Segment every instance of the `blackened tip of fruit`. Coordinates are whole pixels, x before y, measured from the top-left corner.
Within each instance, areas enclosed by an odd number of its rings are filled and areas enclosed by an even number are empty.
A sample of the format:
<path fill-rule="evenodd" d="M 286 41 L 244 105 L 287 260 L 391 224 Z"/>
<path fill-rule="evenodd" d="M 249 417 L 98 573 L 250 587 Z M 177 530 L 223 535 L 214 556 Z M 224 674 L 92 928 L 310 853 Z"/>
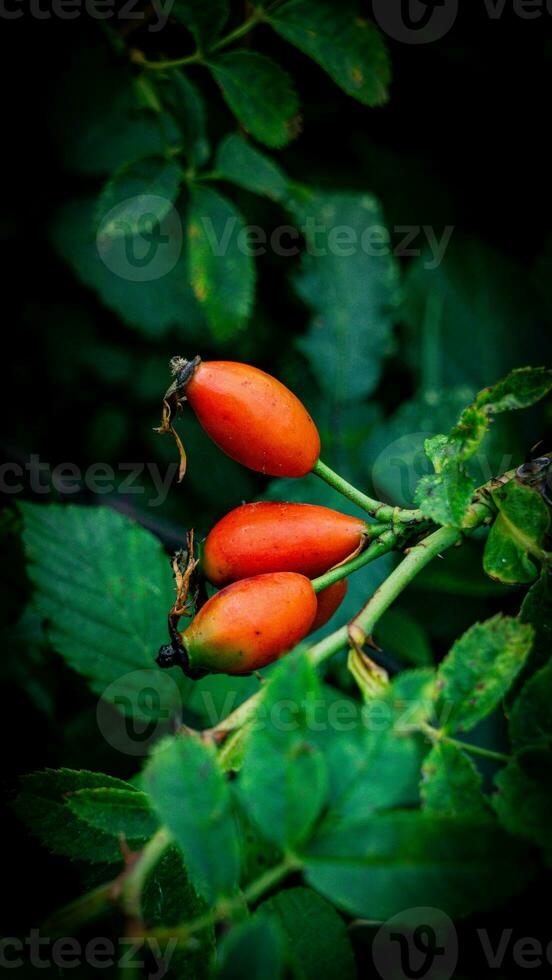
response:
<path fill-rule="evenodd" d="M 189 361 L 180 356 L 174 356 L 169 363 L 171 374 L 175 378 L 165 393 L 164 399 L 170 402 L 176 400 L 176 408 L 185 397 L 185 391 L 187 386 L 201 362 L 200 356 L 196 355 L 193 359 Z"/>
<path fill-rule="evenodd" d="M 158 654 L 156 658 L 156 662 L 161 669 L 169 668 L 175 666 L 180 665 L 180 659 L 172 644 L 165 644 L 160 647 Z"/>

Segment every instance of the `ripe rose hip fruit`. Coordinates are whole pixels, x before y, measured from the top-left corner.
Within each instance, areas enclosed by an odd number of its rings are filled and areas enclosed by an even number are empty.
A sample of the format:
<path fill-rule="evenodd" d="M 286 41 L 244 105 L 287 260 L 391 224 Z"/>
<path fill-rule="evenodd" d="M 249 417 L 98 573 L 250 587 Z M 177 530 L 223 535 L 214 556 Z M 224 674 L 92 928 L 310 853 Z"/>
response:
<path fill-rule="evenodd" d="M 279 381 L 253 366 L 229 361 L 202 362 L 198 357 L 190 362 L 176 358 L 172 362 L 175 379 L 164 398 L 171 409 L 170 419 L 183 400 L 187 399 L 202 426 L 218 447 L 233 459 L 251 469 L 273 476 L 301 477 L 310 471 L 320 455 L 320 440 L 316 426 L 299 399 Z"/>
<path fill-rule="evenodd" d="M 211 597 L 199 611 L 190 625 L 179 636 L 180 648 L 178 652 L 171 647 L 161 647 L 157 661 L 160 666 L 171 666 L 178 662 L 191 676 L 199 676 L 205 672 L 225 673 L 235 675 L 244 674 L 268 665 L 290 650 L 309 633 L 317 613 L 317 598 L 307 577 L 293 573 L 285 572 L 257 576 L 234 583 Z"/>
<path fill-rule="evenodd" d="M 347 590 L 347 579 L 343 578 L 319 592 L 317 596 L 318 604 L 317 614 L 309 632 L 313 633 L 327 623 L 338 609 L 345 597 Z"/>
<path fill-rule="evenodd" d="M 240 506 L 221 519 L 210 532 L 204 544 L 202 564 L 204 574 L 211 583 L 221 586 L 240 579 L 268 572 L 294 571 L 313 579 L 343 561 L 358 549 L 367 527 L 364 521 L 321 506 L 295 503 L 260 502 Z"/>

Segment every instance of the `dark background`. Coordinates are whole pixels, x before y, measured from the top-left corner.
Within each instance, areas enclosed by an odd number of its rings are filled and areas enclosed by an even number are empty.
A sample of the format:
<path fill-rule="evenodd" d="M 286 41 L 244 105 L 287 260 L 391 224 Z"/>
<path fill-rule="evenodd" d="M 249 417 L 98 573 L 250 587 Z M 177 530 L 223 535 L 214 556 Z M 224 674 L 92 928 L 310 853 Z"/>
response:
<path fill-rule="evenodd" d="M 380 198 L 389 224 L 455 225 L 454 242 L 466 297 L 489 272 L 488 321 L 466 315 L 464 331 L 444 337 L 462 364 L 456 380 L 447 353 L 442 383 L 473 391 L 521 363 L 545 363 L 551 346 L 547 319 L 552 261 L 550 219 L 550 83 L 552 68 L 552 15 L 525 22 L 506 9 L 501 20 L 490 20 L 481 1 L 464 4 L 452 33 L 438 43 L 416 47 L 389 42 L 393 71 L 391 102 L 384 109 L 370 110 L 346 97 L 318 68 L 263 27 L 255 34 L 255 45 L 279 59 L 295 76 L 303 107 L 303 135 L 277 157 L 288 173 L 312 186 L 371 191 Z M 126 325 L 77 279 L 51 246 L 50 225 L 59 206 L 77 194 L 98 191 L 102 180 L 73 173 L 62 164 L 60 150 L 66 125 L 59 85 L 69 64 L 84 51 L 108 45 L 99 24 L 83 16 L 76 21 L 38 20 L 23 6 L 24 17 L 3 22 L 4 191 L 0 213 L 4 305 L 3 456 L 23 464 L 33 452 L 52 465 L 69 460 L 84 469 L 93 462 L 152 461 L 163 467 L 175 458 L 173 445 L 153 437 L 170 356 L 178 352 L 248 360 L 289 382 L 318 414 L 323 411 L 321 390 L 294 341 L 305 331 L 310 316 L 288 284 L 296 259 L 263 258 L 259 263 L 258 304 L 247 332 L 233 346 L 216 345 L 206 331 L 199 342 L 182 329 L 151 339 Z M 2 656 L 4 783 L 11 794 L 18 774 L 48 766 L 87 767 L 130 777 L 136 762 L 114 752 L 96 734 L 94 696 L 52 651 L 12 636 L 28 594 L 13 505 L 17 497 L 9 495 L 1 522 L 5 547 Z M 143 496 L 118 494 L 97 501 L 85 490 L 69 499 L 83 503 L 109 503 L 136 516 L 173 548 L 192 522 L 201 532 L 232 506 L 265 492 L 266 481 L 214 457 L 212 448 L 187 418 L 190 474 L 160 508 L 148 508 Z M 329 461 L 349 467 L 351 450 L 361 458 L 400 433 L 424 428 L 407 420 L 389 426 L 399 406 L 416 401 L 421 381 L 411 317 L 397 314 L 395 351 L 387 359 L 381 382 L 370 399 L 374 422 L 356 430 L 349 416 L 332 415 Z M 80 888 L 79 874 L 63 859 L 51 858 L 8 813 L 4 860 L 19 854 L 10 885 L 5 934 L 20 935 Z M 463 628 L 501 608 L 516 612 L 521 594 L 466 586 L 475 574 L 470 567 L 457 576 L 454 597 L 432 580 L 402 601 L 404 614 L 420 618 L 433 655 L 439 657 Z M 549 429 L 550 413 L 545 409 L 500 428 L 501 445 L 518 461 Z M 535 894 L 498 913 L 489 927 L 515 926 L 514 939 L 529 935 L 551 940 Z M 208 99 L 212 142 L 235 127 L 211 80 L 198 70 L 190 74 Z M 224 188 L 251 221 L 274 226 L 282 220 L 280 211 L 247 193 Z M 461 949 L 464 974 L 484 972 L 469 923 Z M 180 54 L 181 36 L 177 28 L 163 49 Z M 99 81 L 91 74 L 82 99 L 86 103 Z M 34 497 L 45 502 L 61 498 L 54 490 Z M 486 362 L 479 343 L 487 330 L 489 337 Z M 519 975 L 512 964 L 492 975 Z M 400 260 L 407 277 L 412 259 Z M 501 732 L 484 735 L 495 745 Z M 334 434 L 344 429 L 348 441 Z"/>

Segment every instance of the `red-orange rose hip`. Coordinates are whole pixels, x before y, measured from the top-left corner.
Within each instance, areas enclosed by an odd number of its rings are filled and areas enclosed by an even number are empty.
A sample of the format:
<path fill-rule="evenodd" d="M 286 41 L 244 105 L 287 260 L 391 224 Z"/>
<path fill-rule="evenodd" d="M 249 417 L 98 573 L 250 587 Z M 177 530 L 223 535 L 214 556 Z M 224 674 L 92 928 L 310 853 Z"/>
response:
<path fill-rule="evenodd" d="M 260 502 L 244 505 L 235 509 L 220 520 L 210 532 L 205 542 L 202 563 L 204 573 L 210 582 L 219 586 L 251 576 L 269 572 L 292 571 L 314 578 L 343 561 L 358 549 L 367 527 L 364 521 L 321 506 L 293 503 Z"/>
<path fill-rule="evenodd" d="M 298 398 L 277 379 L 250 365 L 227 361 L 200 362 L 186 382 L 185 395 L 203 428 L 221 450 L 235 460 L 251 469 L 273 476 L 299 477 L 309 473 L 320 454 L 320 439 L 315 424 Z"/>
<path fill-rule="evenodd" d="M 317 598 L 307 577 L 292 573 L 276 573 L 257 576 L 234 583 L 211 597 L 180 636 L 186 662 L 184 668 L 192 672 L 205 671 L 238 675 L 264 667 L 290 650 L 307 635 L 317 614 Z"/>
<path fill-rule="evenodd" d="M 317 594 L 318 607 L 316 616 L 309 633 L 313 633 L 328 622 L 337 610 L 343 601 L 347 591 L 347 579 L 343 578 L 322 590 Z"/>

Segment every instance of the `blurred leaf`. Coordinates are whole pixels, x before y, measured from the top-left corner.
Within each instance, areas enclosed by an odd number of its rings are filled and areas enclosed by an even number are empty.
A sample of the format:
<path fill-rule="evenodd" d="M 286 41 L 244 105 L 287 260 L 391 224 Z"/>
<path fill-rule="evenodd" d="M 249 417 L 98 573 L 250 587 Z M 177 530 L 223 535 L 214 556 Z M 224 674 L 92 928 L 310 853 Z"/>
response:
<path fill-rule="evenodd" d="M 212 674 L 195 681 L 186 703 L 186 710 L 191 712 L 200 725 L 207 728 L 213 727 L 225 718 L 250 696 L 259 690 L 260 686 L 258 678 L 254 675 L 250 676 L 236 676 L 220 674 Z"/>
<path fill-rule="evenodd" d="M 285 963 L 285 946 L 283 934 L 276 921 L 258 913 L 250 919 L 235 926 L 223 939 L 218 948 L 216 966 L 214 973 L 215 980 L 242 980 L 246 977 L 250 980 L 279 980 L 284 977 Z"/>
<path fill-rule="evenodd" d="M 280 845 L 284 849 L 292 847 L 307 836 L 325 801 L 327 789 L 326 768 L 323 755 L 313 744 L 311 736 L 311 713 L 318 697 L 319 683 L 314 669 L 303 655 L 294 655 L 285 659 L 270 678 L 263 695 L 256 723 L 246 745 L 239 781 L 239 794 L 247 812 L 267 839 Z"/>
<path fill-rule="evenodd" d="M 183 71 L 171 71 L 168 78 L 160 89 L 162 98 L 170 110 L 183 137 L 183 152 L 189 162 L 196 167 L 201 167 L 209 159 L 210 149 L 207 137 L 207 124 L 205 104 L 197 87 L 192 83 Z"/>
<path fill-rule="evenodd" d="M 262 836 L 247 815 L 239 798 L 238 785 L 237 781 L 231 784 L 234 808 L 240 845 L 242 865 L 241 886 L 244 887 L 253 882 L 271 867 L 277 864 L 280 858 L 279 848 Z M 229 738 L 225 744 L 225 749 L 230 740 Z"/>
<path fill-rule="evenodd" d="M 181 168 L 176 161 L 152 157 L 126 164 L 112 175 L 104 187 L 98 201 L 97 212 L 101 235 L 111 239 L 139 235 L 149 231 L 161 222 L 170 210 L 178 195 L 182 178 Z M 110 217 L 109 213 L 116 208 L 116 213 Z"/>
<path fill-rule="evenodd" d="M 454 744 L 442 742 L 433 746 L 423 765 L 421 790 L 422 806 L 424 810 L 437 816 L 448 817 L 460 817 L 468 819 L 481 820 L 492 815 L 487 805 L 482 790 L 482 779 L 471 759 Z"/>
<path fill-rule="evenodd" d="M 188 217 L 188 230 L 190 283 L 215 338 L 219 340 L 229 340 L 244 327 L 251 312 L 254 298 L 255 270 L 253 262 L 240 238 L 240 232 L 245 228 L 242 216 L 232 203 L 217 192 L 204 188 L 196 188 L 193 192 Z"/>
<path fill-rule="evenodd" d="M 468 731 L 495 708 L 504 696 L 524 664 L 532 645 L 533 631 L 531 627 L 511 618 L 499 614 L 483 623 L 476 623 L 456 642 L 438 668 L 438 680 L 441 708 L 440 712 L 441 726 L 443 732 Z"/>
<path fill-rule="evenodd" d="M 386 48 L 381 35 L 375 25 L 358 15 L 358 8 L 345 0 L 337 5 L 328 0 L 290 0 L 268 16 L 271 24 L 279 34 L 319 64 L 346 93 L 366 105 L 375 106 L 387 102 L 391 70 Z"/>
<path fill-rule="evenodd" d="M 43 844 L 56 854 L 68 857 L 75 861 L 121 863 L 122 859 L 119 836 L 115 830 L 106 831 L 91 826 L 89 822 L 73 812 L 68 803 L 68 795 L 84 790 L 116 791 L 132 794 L 132 790 L 127 783 L 104 774 L 66 769 L 48 770 L 21 777 L 21 791 L 15 803 L 15 809 L 18 815 Z M 125 836 L 130 847 L 136 849 L 146 841 L 149 834 L 144 835 L 131 819 L 126 825 L 123 814 L 119 827 L 126 827 Z"/>
<path fill-rule="evenodd" d="M 351 914 L 382 921 L 407 907 L 431 905 L 453 916 L 458 916 L 502 902 L 523 887 L 533 870 L 524 853 L 490 821 L 477 821 L 437 817 L 418 811 L 397 811 L 372 815 L 350 826 L 346 835 L 341 828 L 313 841 L 304 857 L 307 881 L 335 904 Z"/>
<path fill-rule="evenodd" d="M 52 721 L 55 715 L 56 700 L 55 696 L 56 682 L 51 662 L 54 656 L 48 644 L 42 620 L 30 603 L 14 626 L 4 628 L 0 633 L 0 642 L 3 648 L 10 651 L 10 655 L 3 658 L 0 670 L 0 676 L 3 681 L 12 680 L 25 694 L 35 708 Z"/>
<path fill-rule="evenodd" d="M 128 787 L 124 789 L 108 787 L 79 789 L 67 795 L 67 804 L 72 813 L 95 829 L 117 837 L 148 840 L 158 828 L 159 822 L 151 807 L 150 802 L 146 794 Z"/>
<path fill-rule="evenodd" d="M 240 870 L 240 855 L 235 823 L 232 811 L 230 790 L 224 775 L 217 765 L 216 754 L 214 750 L 194 736 L 177 736 L 160 744 L 155 750 L 145 770 L 144 787 L 161 819 L 172 833 L 184 856 L 184 862 L 193 885 L 200 896 L 210 903 L 234 893 L 238 883 Z"/>
<path fill-rule="evenodd" d="M 53 242 L 58 252 L 84 284 L 98 294 L 101 301 L 127 324 L 140 330 L 150 337 L 158 337 L 179 326 L 185 337 L 193 339 L 204 336 L 204 320 L 188 281 L 187 258 L 182 246 L 182 218 L 178 215 L 175 223 L 170 215 L 169 226 L 160 228 L 153 238 L 140 235 L 111 243 L 100 256 L 94 228 L 95 202 L 91 200 L 69 201 L 57 214 L 52 230 Z"/>
<path fill-rule="evenodd" d="M 493 798 L 494 807 L 503 826 L 510 832 L 542 847 L 548 867 L 552 867 L 552 845 L 550 835 L 550 801 L 552 797 L 552 762 L 549 750 L 541 748 L 527 748 L 516 757 L 494 777 L 498 791 Z"/>
<path fill-rule="evenodd" d="M 88 679 L 91 689 L 139 717 L 143 715 L 149 721 L 156 717 L 167 718 L 181 709 L 183 696 L 190 682 L 183 678 L 168 678 L 153 665 L 156 652 L 165 638 L 166 618 L 173 601 L 173 588 L 169 563 L 158 540 L 151 533 L 109 508 L 21 503 L 19 507 L 24 519 L 24 540 L 29 576 L 35 588 L 35 606 L 48 623 L 48 634 L 53 646 L 72 667 Z M 142 703 L 142 696 L 146 690 L 153 694 Z"/>
<path fill-rule="evenodd" d="M 552 740 L 552 659 L 547 665 L 536 672 L 524 685 L 511 710 L 509 728 L 511 740 L 515 748 L 522 748 L 526 746 L 546 745 L 550 747 Z"/>
<path fill-rule="evenodd" d="M 517 694 L 528 677 L 541 667 L 547 665 L 550 659 L 552 648 L 552 573 L 545 569 L 539 579 L 531 588 L 524 598 L 519 615 L 521 622 L 530 624 L 534 630 L 534 640 L 531 652 L 521 673 L 518 677 L 511 694 Z"/>
<path fill-rule="evenodd" d="M 220 177 L 254 193 L 265 196 L 274 201 L 284 200 L 288 194 L 289 180 L 271 158 L 262 153 L 249 142 L 237 134 L 233 133 L 226 136 L 219 144 L 217 148 L 214 167 L 215 171 Z"/>
<path fill-rule="evenodd" d="M 476 389 L 488 384 L 490 378 L 503 375 L 520 364 L 543 361 L 548 349 L 538 325 L 541 321 L 542 311 L 524 270 L 508 258 L 475 240 L 462 239 L 456 231 L 441 260 L 436 250 L 430 255 L 428 251 L 411 264 L 405 278 L 403 315 L 410 332 L 404 348 L 405 356 L 418 373 L 424 389 L 428 381 L 432 390 L 465 384 Z M 434 310 L 431 344 L 424 344 L 424 325 L 431 310 Z M 435 363 L 428 369 L 423 363 L 428 352 Z"/>
<path fill-rule="evenodd" d="M 510 482 L 494 491 L 492 498 L 498 509 L 498 515 L 491 528 L 485 546 L 483 565 L 485 572 L 492 578 L 506 584 L 523 584 L 533 581 L 539 572 L 534 560 L 542 562 L 544 540 L 550 526 L 550 514 L 545 502 L 537 491 L 514 480 Z"/>
<path fill-rule="evenodd" d="M 360 400 L 373 392 L 380 379 L 383 359 L 391 352 L 393 319 L 391 310 L 398 298 L 398 269 L 389 245 L 381 243 L 387 234 L 378 202 L 371 195 L 348 193 L 309 193 L 306 200 L 296 197 L 290 206 L 306 237 L 307 247 L 302 263 L 302 269 L 295 283 L 299 296 L 314 313 L 308 333 L 298 341 L 299 348 L 306 356 L 324 394 L 336 404 Z M 377 233 L 379 237 L 377 252 L 369 242 L 369 237 Z"/>
<path fill-rule="evenodd" d="M 267 915 L 278 921 L 286 939 L 292 975 L 297 980 L 349 980 L 355 980 L 357 974 L 355 962 L 345 923 L 331 905 L 310 889 L 297 887 L 283 890 L 261 904 L 256 914 Z"/>
<path fill-rule="evenodd" d="M 179 133 L 169 114 L 145 110 L 131 72 L 125 64 L 115 60 L 105 46 L 97 45 L 93 47 L 75 47 L 72 52 L 72 64 L 60 78 L 58 94 L 55 98 L 53 115 L 58 116 L 50 130 L 59 142 L 63 163 L 68 169 L 87 176 L 106 176 L 128 162 L 156 155 L 164 155 L 166 149 L 177 146 Z"/>
<path fill-rule="evenodd" d="M 433 656 L 431 646 L 427 632 L 423 625 L 407 612 L 399 608 L 394 608 L 387 611 L 377 625 L 377 640 L 384 650 L 392 655 L 409 664 L 417 666 L 425 666 L 433 663 Z"/>
<path fill-rule="evenodd" d="M 287 144 L 297 133 L 297 116 L 299 105 L 292 78 L 275 62 L 264 55 L 242 49 L 219 55 L 208 62 L 208 66 L 220 88 L 225 101 L 246 131 L 257 140 L 272 148 L 278 148 Z"/>
<path fill-rule="evenodd" d="M 180 852 L 176 846 L 171 846 L 165 852 L 146 882 L 141 901 L 143 919 L 148 928 L 178 925 L 185 921 L 190 921 L 205 913 L 207 908 L 204 902 L 198 898 L 187 877 Z M 202 929 L 196 936 L 194 944 L 188 948 L 180 946 L 171 951 L 164 964 L 166 971 L 163 975 L 163 980 L 207 980 L 209 963 L 215 947 L 213 926 Z"/>
<path fill-rule="evenodd" d="M 435 592 L 457 597 L 466 597 L 481 598 L 505 595 L 503 586 L 492 582 L 484 573 L 481 566 L 481 541 L 465 539 L 461 548 L 451 549 L 442 556 L 442 560 L 432 563 L 417 577 L 412 587 L 418 594 L 414 599 L 414 603 L 419 602 L 420 598 L 419 593 L 423 591 L 432 596 Z M 446 604 L 447 614 L 450 609 L 450 601 Z M 413 609 L 415 614 L 416 608 L 414 604 Z"/>
<path fill-rule="evenodd" d="M 229 5 L 228 0 L 189 0 L 176 0 L 170 11 L 172 17 L 187 27 L 194 37 L 198 46 L 202 50 L 208 50 L 210 44 L 215 41 L 227 21 L 229 13 Z"/>

